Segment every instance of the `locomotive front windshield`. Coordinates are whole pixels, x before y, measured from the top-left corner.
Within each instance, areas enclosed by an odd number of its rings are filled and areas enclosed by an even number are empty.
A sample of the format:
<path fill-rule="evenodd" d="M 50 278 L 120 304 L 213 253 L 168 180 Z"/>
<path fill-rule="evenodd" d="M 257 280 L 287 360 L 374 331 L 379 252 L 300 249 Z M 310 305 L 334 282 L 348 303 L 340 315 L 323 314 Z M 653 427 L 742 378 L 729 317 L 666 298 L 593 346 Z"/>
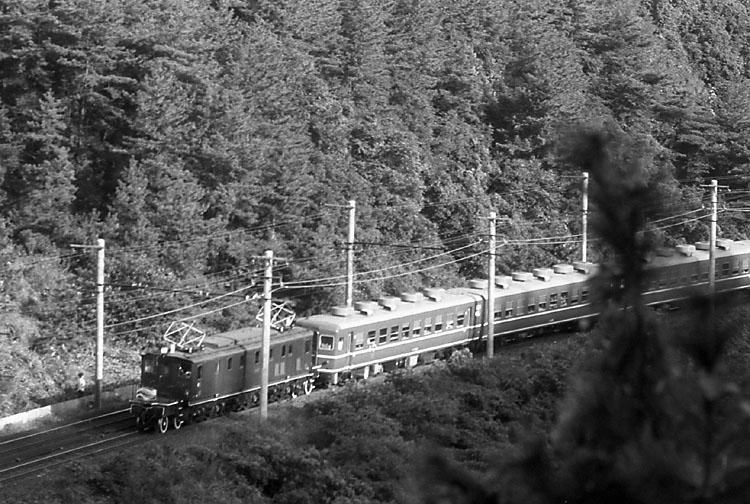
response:
<path fill-rule="evenodd" d="M 159 395 L 180 395 L 184 393 L 186 382 L 188 382 L 190 377 L 190 363 L 167 355 L 149 354 L 143 356 L 142 367 L 141 386 L 156 389 Z"/>

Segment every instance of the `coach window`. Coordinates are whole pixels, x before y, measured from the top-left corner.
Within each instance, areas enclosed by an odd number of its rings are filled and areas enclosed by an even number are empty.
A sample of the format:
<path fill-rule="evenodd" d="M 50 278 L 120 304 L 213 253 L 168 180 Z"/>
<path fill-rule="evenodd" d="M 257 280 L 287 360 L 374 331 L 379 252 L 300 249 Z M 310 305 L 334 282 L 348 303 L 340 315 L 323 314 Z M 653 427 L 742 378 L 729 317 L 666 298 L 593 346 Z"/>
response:
<path fill-rule="evenodd" d="M 463 327 L 465 322 L 465 313 L 460 313 L 462 314 L 458 314 L 456 320 L 456 326 L 459 327 Z"/>
<path fill-rule="evenodd" d="M 533 303 L 528 305 L 527 313 L 534 313 L 536 309 L 535 303 L 534 305 Z"/>
<path fill-rule="evenodd" d="M 567 306 L 568 298 L 568 293 L 566 292 L 561 292 L 560 295 L 560 307 L 562 307 Z"/>
<path fill-rule="evenodd" d="M 412 332 L 412 336 L 416 337 L 420 336 L 421 330 L 421 321 L 415 321 L 413 324 Z"/>
<path fill-rule="evenodd" d="M 443 320 L 442 315 L 439 315 L 435 317 L 434 331 L 437 332 L 441 331 L 443 327 Z"/>
<path fill-rule="evenodd" d="M 342 336 L 341 335 L 338 339 L 338 345 L 337 347 L 338 351 L 342 351 L 344 347 L 344 337 Z"/>
<path fill-rule="evenodd" d="M 742 259 L 742 271 L 743 273 L 747 273 L 750 272 L 750 260 L 746 259 Z"/>
<path fill-rule="evenodd" d="M 379 334 L 378 343 L 380 344 L 385 343 L 387 340 L 388 334 L 388 330 L 387 328 L 383 328 L 379 330 Z"/>
<path fill-rule="evenodd" d="M 354 337 L 354 341 L 355 349 L 359 349 L 363 348 L 364 344 L 364 333 L 360 332 L 354 334 L 353 339 Z"/>
<path fill-rule="evenodd" d="M 333 336 L 325 336 L 321 335 L 320 338 L 320 349 L 323 350 L 332 350 L 333 348 L 333 344 L 334 340 Z"/>
<path fill-rule="evenodd" d="M 227 363 L 227 370 L 231 370 L 232 368 L 232 358 L 228 358 Z"/>
<path fill-rule="evenodd" d="M 241 355 L 240 358 L 240 368 L 244 368 L 246 364 L 246 355 Z"/>
<path fill-rule="evenodd" d="M 311 349 L 311 342 L 310 340 L 306 340 L 305 343 L 305 354 L 310 353 Z M 256 353 L 256 364 L 257 362 L 257 351 Z"/>
<path fill-rule="evenodd" d="M 273 360 L 273 349 L 272 347 L 269 351 L 269 360 Z"/>
<path fill-rule="evenodd" d="M 396 325 L 391 327 L 390 340 L 397 340 L 399 337 L 400 326 Z"/>
<path fill-rule="evenodd" d="M 285 345 L 281 345 L 281 357 L 284 357 L 286 353 L 286 349 Z"/>
<path fill-rule="evenodd" d="M 586 302 L 588 300 L 588 296 L 589 292 L 588 289 L 582 289 L 581 294 L 581 300 L 582 302 Z"/>
<path fill-rule="evenodd" d="M 288 355 L 292 355 L 293 351 L 293 345 L 290 343 L 288 347 L 287 353 Z"/>
<path fill-rule="evenodd" d="M 740 265 L 738 260 L 733 260 L 732 263 L 733 263 L 733 267 L 732 274 L 734 275 L 738 275 L 739 273 Z"/>
<path fill-rule="evenodd" d="M 218 374 L 220 373 L 220 362 L 221 361 L 217 362 L 215 373 Z"/>
<path fill-rule="evenodd" d="M 572 293 L 570 303 L 571 305 L 579 303 L 578 302 L 579 293 L 579 289 L 578 287 L 574 287 L 572 291 Z"/>
<path fill-rule="evenodd" d="M 538 303 L 540 311 L 545 310 L 547 305 L 546 296 L 540 296 L 539 303 Z"/>
<path fill-rule="evenodd" d="M 197 369 L 197 378 L 199 381 L 202 377 L 202 365 L 199 365 Z"/>
<path fill-rule="evenodd" d="M 445 330 L 450 330 L 454 328 L 453 314 L 450 314 L 446 315 Z"/>
<path fill-rule="evenodd" d="M 549 308 L 551 309 L 555 309 L 557 308 L 558 300 L 558 296 L 555 292 L 555 294 L 550 294 L 549 297 Z"/>
<path fill-rule="evenodd" d="M 376 342 L 376 331 L 372 330 L 368 332 L 367 337 L 367 342 L 368 346 L 374 346 Z"/>
<path fill-rule="evenodd" d="M 728 276 L 729 272 L 729 267 L 730 267 L 729 263 L 723 263 L 722 266 L 722 276 Z"/>
<path fill-rule="evenodd" d="M 410 333 L 410 327 L 408 323 L 405 324 L 404 323 L 401 330 L 402 338 L 408 338 Z"/>
<path fill-rule="evenodd" d="M 505 316 L 506 318 L 514 316 L 513 315 L 513 303 L 514 302 L 510 301 L 506 303 L 505 310 Z"/>
<path fill-rule="evenodd" d="M 259 363 L 260 353 L 261 352 L 257 351 L 255 352 L 254 363 L 257 364 Z"/>
<path fill-rule="evenodd" d="M 430 318 L 426 318 L 424 324 L 424 334 L 427 335 L 432 333 L 432 319 Z"/>

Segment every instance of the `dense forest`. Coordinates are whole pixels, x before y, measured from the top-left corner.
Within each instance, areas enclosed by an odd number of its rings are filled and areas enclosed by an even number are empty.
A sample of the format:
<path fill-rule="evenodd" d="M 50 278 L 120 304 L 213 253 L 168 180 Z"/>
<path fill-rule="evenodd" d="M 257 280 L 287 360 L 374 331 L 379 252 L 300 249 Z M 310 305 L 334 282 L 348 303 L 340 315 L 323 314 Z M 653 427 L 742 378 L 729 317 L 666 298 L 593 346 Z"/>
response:
<path fill-rule="evenodd" d="M 254 322 L 262 252 L 271 249 L 277 256 L 278 293 L 300 314 L 342 302 L 348 199 L 357 201 L 356 300 L 431 285 L 447 286 L 486 273 L 483 238 L 490 209 L 498 212 L 502 246 L 497 268 L 504 272 L 579 258 L 581 171 L 565 150 L 572 131 L 596 129 L 612 140 L 614 158 L 641 166 L 658 182 L 662 206 L 646 210 L 649 234 L 660 244 L 705 239 L 704 184 L 713 177 L 734 191 L 723 196 L 722 236 L 745 238 L 742 198 L 750 175 L 750 72 L 747 67 L 750 12 L 741 1 L 365 0 L 253 1 L 0 0 L 0 337 L 10 350 L 0 362 L 2 411 L 28 406 L 68 385 L 79 368 L 92 372 L 96 253 L 69 246 L 106 239 L 106 331 L 108 359 L 117 348 L 134 353 L 159 338 L 169 321 L 191 317 L 205 330 L 225 329 Z M 607 253 L 593 242 L 593 259 Z"/>

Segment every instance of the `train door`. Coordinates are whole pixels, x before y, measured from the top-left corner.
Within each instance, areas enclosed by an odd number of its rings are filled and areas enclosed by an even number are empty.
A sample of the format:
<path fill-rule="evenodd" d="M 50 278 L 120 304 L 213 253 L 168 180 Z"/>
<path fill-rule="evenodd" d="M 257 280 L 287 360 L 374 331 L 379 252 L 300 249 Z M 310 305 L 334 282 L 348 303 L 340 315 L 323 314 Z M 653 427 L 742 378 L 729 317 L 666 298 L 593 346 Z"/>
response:
<path fill-rule="evenodd" d="M 354 351 L 356 347 L 355 335 L 354 332 L 349 332 L 347 336 L 348 352 L 348 356 L 346 360 L 346 364 L 349 369 L 354 369 Z M 360 333 L 360 338 L 362 337 Z"/>
<path fill-rule="evenodd" d="M 191 385 L 192 377 L 192 363 L 188 361 L 178 361 L 178 365 L 176 379 L 176 389 L 185 395 L 186 400 L 189 393 L 192 389 Z"/>
<path fill-rule="evenodd" d="M 474 330 L 472 336 L 473 339 L 482 339 L 486 333 L 485 326 L 486 321 L 485 319 L 484 300 L 485 299 L 481 298 L 474 304 L 473 323 Z"/>

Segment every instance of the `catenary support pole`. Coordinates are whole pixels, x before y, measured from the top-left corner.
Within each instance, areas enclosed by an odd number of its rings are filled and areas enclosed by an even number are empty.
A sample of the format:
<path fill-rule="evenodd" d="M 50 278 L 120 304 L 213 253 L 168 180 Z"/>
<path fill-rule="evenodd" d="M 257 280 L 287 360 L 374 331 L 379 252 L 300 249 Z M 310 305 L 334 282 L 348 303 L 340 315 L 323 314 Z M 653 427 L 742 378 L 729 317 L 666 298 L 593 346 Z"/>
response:
<path fill-rule="evenodd" d="M 265 423 L 268 413 L 268 397 L 269 377 L 270 343 L 272 300 L 271 294 L 273 266 L 273 252 L 269 250 L 265 252 L 264 260 L 265 258 L 264 292 L 263 296 L 264 302 L 261 359 L 261 380 L 260 403 L 260 421 Z"/>
<path fill-rule="evenodd" d="M 712 180 L 710 185 L 711 191 L 711 212 L 709 246 L 709 291 L 710 295 L 713 295 L 715 291 L 715 254 L 717 229 L 718 195 L 718 183 L 716 179 Z"/>
<path fill-rule="evenodd" d="M 489 213 L 489 242 L 488 265 L 488 287 L 486 315 L 487 327 L 487 335 L 486 354 L 487 358 L 493 358 L 494 354 L 494 323 L 495 277 L 495 263 L 496 241 L 496 214 L 494 211 Z"/>
<path fill-rule="evenodd" d="M 349 223 L 348 230 L 347 253 L 347 274 L 346 297 L 346 306 L 351 308 L 353 301 L 354 252 L 355 226 L 355 214 L 356 204 L 354 200 L 349 200 Z"/>
<path fill-rule="evenodd" d="M 105 247 L 105 239 L 97 239 L 97 327 L 96 350 L 96 371 L 95 394 L 95 409 L 101 409 L 101 402 L 103 378 L 103 353 L 104 344 L 103 340 L 104 330 L 104 287 Z"/>
<path fill-rule="evenodd" d="M 96 279 L 97 307 L 96 311 L 97 315 L 96 346 L 96 364 L 94 390 L 94 405 L 96 409 L 101 409 L 101 401 L 103 378 L 103 361 L 104 345 L 103 341 L 104 327 L 104 282 L 105 248 L 105 240 L 99 238 L 96 245 L 71 244 L 70 247 L 76 249 L 97 249 L 97 274 Z"/>
<path fill-rule="evenodd" d="M 581 253 L 583 262 L 587 262 L 587 230 L 588 200 L 589 172 L 583 172 L 582 202 L 582 249 Z"/>

